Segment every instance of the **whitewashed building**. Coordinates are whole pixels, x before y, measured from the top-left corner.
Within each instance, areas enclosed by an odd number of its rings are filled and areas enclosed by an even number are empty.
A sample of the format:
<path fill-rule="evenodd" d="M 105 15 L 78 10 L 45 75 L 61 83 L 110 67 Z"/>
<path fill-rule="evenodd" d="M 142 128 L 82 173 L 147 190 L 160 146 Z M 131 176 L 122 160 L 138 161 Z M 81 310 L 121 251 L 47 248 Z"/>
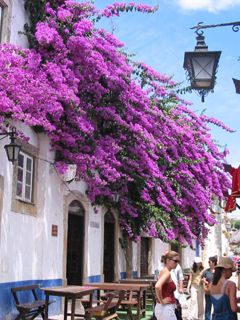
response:
<path fill-rule="evenodd" d="M 43 133 L 38 133 L 19 122 L 13 124 L 30 138 L 28 143 L 22 143 L 22 147 L 18 162 L 13 165 L 8 161 L 3 146 L 9 142 L 7 138 L 0 140 L 0 320 L 14 319 L 16 315 L 15 305 L 11 293 L 11 287 L 36 283 L 43 287 L 65 284 L 81 284 L 87 282 L 111 281 L 126 277 L 126 263 L 123 249 L 121 245 L 122 234 L 119 228 L 117 212 L 102 207 L 94 208 L 85 194 L 86 185 L 80 181 L 65 182 L 66 177 L 60 175 L 56 170 L 54 164 L 55 154 L 51 152 L 48 138 Z M 27 47 L 26 38 L 18 33 L 23 30 L 23 26 L 27 19 L 23 0 L 0 0 L 1 20 L 1 42 L 9 42 L 17 44 L 23 47 Z M 152 275 L 160 266 L 160 258 L 162 254 L 169 246 L 157 239 L 142 237 L 141 242 L 133 244 L 133 274 L 137 276 Z M 182 266 L 186 268 L 191 266 L 196 251 L 186 248 L 181 251 Z M 60 313 L 60 301 L 51 305 L 51 313 Z"/>

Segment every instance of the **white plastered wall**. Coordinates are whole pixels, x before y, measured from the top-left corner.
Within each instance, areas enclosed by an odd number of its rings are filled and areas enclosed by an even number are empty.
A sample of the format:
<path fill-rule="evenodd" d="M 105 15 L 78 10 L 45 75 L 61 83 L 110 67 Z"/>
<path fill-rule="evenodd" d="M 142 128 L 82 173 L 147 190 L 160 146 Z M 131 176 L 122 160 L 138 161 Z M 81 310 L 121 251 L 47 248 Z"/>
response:
<path fill-rule="evenodd" d="M 24 34 L 21 34 L 21 32 L 24 32 L 24 25 L 28 20 L 28 16 L 26 11 L 24 8 L 24 0 L 15 0 L 10 2 L 12 2 L 12 13 L 11 17 L 10 36 L 10 43 L 13 43 L 22 47 L 26 48 L 28 47 L 28 43 L 27 38 Z"/>
<path fill-rule="evenodd" d="M 169 250 L 169 244 L 167 243 L 162 242 L 160 239 L 153 239 L 152 245 L 153 255 L 153 265 L 152 272 L 154 275 L 155 271 L 160 270 L 161 262 L 161 257 L 166 250 Z"/>
<path fill-rule="evenodd" d="M 0 160 L 1 175 L 4 175 L 4 191 L 3 196 L 0 247 L 1 282 L 6 282 L 35 279 L 44 279 L 61 278 L 62 274 L 62 241 L 63 227 L 62 223 L 63 191 L 62 185 L 55 171 L 50 163 L 52 160 L 53 155 L 49 150 L 49 142 L 46 136 L 36 134 L 28 128 L 26 128 L 21 124 L 21 128 L 25 131 L 30 138 L 30 143 L 39 149 L 38 167 L 39 173 L 37 182 L 35 186 L 37 189 L 37 198 L 34 203 L 37 209 L 37 215 L 24 214 L 20 212 L 13 212 L 11 209 L 12 187 L 13 181 L 13 165 L 8 161 L 4 153 Z M 52 224 L 58 225 L 58 234 L 56 238 L 51 235 L 51 228 Z M 3 146 L 1 146 L 1 152 L 5 152 Z"/>

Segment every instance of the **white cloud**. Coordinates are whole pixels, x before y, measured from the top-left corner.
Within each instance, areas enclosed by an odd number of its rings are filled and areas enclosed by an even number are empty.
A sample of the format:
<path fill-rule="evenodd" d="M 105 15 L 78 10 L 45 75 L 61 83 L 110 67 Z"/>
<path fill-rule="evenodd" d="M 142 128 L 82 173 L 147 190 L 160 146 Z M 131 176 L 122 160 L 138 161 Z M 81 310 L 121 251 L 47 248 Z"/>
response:
<path fill-rule="evenodd" d="M 207 10 L 211 12 L 216 12 L 222 10 L 226 10 L 231 8 L 235 6 L 240 6 L 240 0 L 176 0 L 179 6 L 184 10 Z"/>

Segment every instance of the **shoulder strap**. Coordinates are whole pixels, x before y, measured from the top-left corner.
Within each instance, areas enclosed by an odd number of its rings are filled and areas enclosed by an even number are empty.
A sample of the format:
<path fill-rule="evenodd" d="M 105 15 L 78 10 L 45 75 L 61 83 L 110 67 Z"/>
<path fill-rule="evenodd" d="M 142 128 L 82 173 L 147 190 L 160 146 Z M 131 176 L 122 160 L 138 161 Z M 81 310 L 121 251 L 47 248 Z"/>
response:
<path fill-rule="evenodd" d="M 225 293 L 225 289 L 228 283 L 228 279 L 227 281 L 226 279 L 222 287 L 221 292 L 223 295 Z"/>

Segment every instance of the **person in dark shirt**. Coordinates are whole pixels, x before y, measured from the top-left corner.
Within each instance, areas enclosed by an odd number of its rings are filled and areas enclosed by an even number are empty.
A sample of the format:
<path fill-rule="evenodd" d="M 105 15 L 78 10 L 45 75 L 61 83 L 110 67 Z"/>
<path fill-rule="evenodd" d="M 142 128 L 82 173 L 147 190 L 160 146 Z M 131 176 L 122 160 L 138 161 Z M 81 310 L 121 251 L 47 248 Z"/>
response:
<path fill-rule="evenodd" d="M 212 283 L 215 270 L 215 266 L 217 265 L 217 256 L 212 256 L 214 257 L 210 257 L 208 261 L 209 265 L 209 268 L 203 271 L 203 276 L 202 274 L 204 287 L 205 295 L 205 320 L 211 320 L 212 300 L 211 302 L 210 293 L 210 284 Z"/>

